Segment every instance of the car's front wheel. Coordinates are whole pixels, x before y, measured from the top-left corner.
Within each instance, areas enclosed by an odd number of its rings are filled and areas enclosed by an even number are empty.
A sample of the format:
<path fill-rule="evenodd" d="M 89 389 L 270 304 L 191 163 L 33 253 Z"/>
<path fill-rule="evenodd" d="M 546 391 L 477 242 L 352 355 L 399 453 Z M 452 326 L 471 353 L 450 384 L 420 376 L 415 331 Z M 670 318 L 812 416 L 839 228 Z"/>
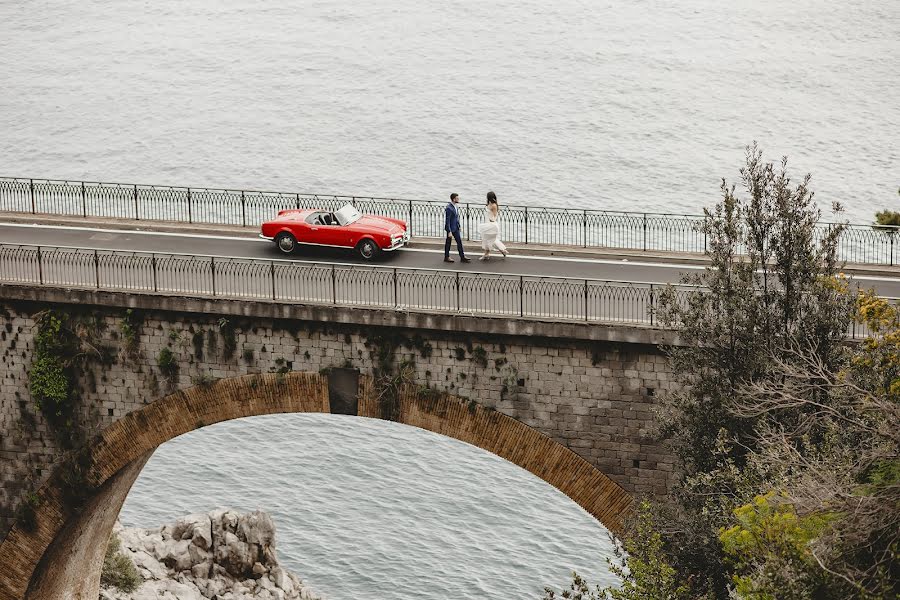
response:
<path fill-rule="evenodd" d="M 297 246 L 297 240 L 291 233 L 283 232 L 277 235 L 275 239 L 276 246 L 283 254 L 290 254 L 294 252 Z"/>
<path fill-rule="evenodd" d="M 358 244 L 356 249 L 361 258 L 367 260 L 371 260 L 377 257 L 380 252 L 380 249 L 375 242 L 370 239 L 365 239 Z"/>

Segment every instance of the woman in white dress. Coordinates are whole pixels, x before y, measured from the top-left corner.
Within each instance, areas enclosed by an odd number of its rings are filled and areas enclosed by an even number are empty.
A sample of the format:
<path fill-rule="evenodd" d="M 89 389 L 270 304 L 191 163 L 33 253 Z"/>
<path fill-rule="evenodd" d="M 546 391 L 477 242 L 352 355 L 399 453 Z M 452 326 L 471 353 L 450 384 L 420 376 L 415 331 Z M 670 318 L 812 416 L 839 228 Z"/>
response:
<path fill-rule="evenodd" d="M 482 236 L 482 246 L 484 253 L 478 260 L 488 260 L 492 250 L 496 249 L 505 257 L 508 255 L 507 250 L 500 238 L 500 228 L 499 207 L 495 193 L 491 191 L 487 193 L 487 202 L 485 212 L 485 220 L 480 227 L 480 232 Z"/>

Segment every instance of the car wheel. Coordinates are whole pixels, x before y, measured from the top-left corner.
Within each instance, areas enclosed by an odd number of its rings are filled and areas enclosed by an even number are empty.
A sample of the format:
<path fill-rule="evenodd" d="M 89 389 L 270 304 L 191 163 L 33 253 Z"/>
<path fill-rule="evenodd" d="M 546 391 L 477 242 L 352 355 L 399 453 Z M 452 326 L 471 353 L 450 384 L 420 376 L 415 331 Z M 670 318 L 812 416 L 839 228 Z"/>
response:
<path fill-rule="evenodd" d="M 275 242 L 276 246 L 282 253 L 287 254 L 293 253 L 297 245 L 297 240 L 291 233 L 283 232 L 276 235 Z"/>
<path fill-rule="evenodd" d="M 361 258 L 368 260 L 372 260 L 378 255 L 380 251 L 379 247 L 375 243 L 375 242 L 369 239 L 365 239 L 358 244 L 357 251 Z"/>

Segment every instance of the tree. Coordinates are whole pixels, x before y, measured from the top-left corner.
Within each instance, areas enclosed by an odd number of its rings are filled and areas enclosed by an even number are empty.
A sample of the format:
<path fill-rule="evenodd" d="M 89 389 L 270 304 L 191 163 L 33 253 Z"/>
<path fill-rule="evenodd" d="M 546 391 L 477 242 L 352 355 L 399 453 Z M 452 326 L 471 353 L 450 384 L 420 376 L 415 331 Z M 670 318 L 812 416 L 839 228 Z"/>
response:
<path fill-rule="evenodd" d="M 770 379 L 748 383 L 733 406 L 736 414 L 759 419 L 757 461 L 767 465 L 780 492 L 777 496 L 779 507 L 807 523 L 824 523 L 804 548 L 804 576 L 793 583 L 811 598 L 900 598 L 900 430 L 896 427 L 900 420 L 900 307 L 868 292 L 858 296 L 858 319 L 871 333 L 863 342 L 847 349 L 836 369 L 821 363 L 813 347 L 794 345 L 786 356 L 775 361 Z M 784 585 L 770 576 L 794 565 L 799 554 L 778 547 L 735 554 L 744 590 L 784 589 Z M 806 415 L 801 427 L 786 427 L 784 416 L 800 410 Z"/>
<path fill-rule="evenodd" d="M 756 144 L 748 148 L 741 176 L 746 195 L 740 195 L 723 180 L 721 202 L 712 210 L 706 210 L 703 231 L 707 238 L 709 265 L 702 274 L 686 277 L 683 282 L 700 288 L 687 294 L 671 287 L 660 296 L 659 309 L 660 323 L 677 329 L 683 346 L 668 349 L 673 369 L 680 376 L 681 389 L 663 398 L 659 418 L 661 436 L 670 442 L 681 467 L 670 500 L 657 508 L 660 531 L 682 580 L 691 580 L 699 592 L 726 599 L 731 580 L 718 531 L 732 523 L 735 509 L 751 500 L 772 476 L 765 466 L 751 459 L 757 446 L 757 418 L 732 409 L 744 384 L 769 378 L 774 361 L 796 340 L 815 348 L 816 358 L 829 368 L 837 363 L 852 312 L 852 299 L 834 282 L 838 271 L 837 242 L 844 227 L 837 225 L 822 233 L 817 228 L 821 216 L 809 188 L 809 175 L 795 185 L 787 173 L 787 159 L 783 159 L 778 167 L 765 161 Z M 780 415 L 787 427 L 796 427 L 804 420 L 804 409 Z"/>

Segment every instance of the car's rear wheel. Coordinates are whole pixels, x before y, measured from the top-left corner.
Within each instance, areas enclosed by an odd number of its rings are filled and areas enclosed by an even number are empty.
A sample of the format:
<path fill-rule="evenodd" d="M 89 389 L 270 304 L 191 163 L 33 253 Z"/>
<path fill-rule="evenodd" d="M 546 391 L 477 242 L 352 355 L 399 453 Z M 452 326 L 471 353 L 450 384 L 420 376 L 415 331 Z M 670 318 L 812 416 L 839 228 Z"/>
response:
<path fill-rule="evenodd" d="M 297 240 L 291 233 L 283 232 L 277 235 L 275 239 L 276 246 L 283 254 L 290 254 L 294 252 L 297 246 Z"/>
<path fill-rule="evenodd" d="M 367 260 L 371 260 L 378 256 L 380 249 L 375 242 L 370 239 L 365 239 L 358 244 L 356 249 L 361 258 Z"/>

